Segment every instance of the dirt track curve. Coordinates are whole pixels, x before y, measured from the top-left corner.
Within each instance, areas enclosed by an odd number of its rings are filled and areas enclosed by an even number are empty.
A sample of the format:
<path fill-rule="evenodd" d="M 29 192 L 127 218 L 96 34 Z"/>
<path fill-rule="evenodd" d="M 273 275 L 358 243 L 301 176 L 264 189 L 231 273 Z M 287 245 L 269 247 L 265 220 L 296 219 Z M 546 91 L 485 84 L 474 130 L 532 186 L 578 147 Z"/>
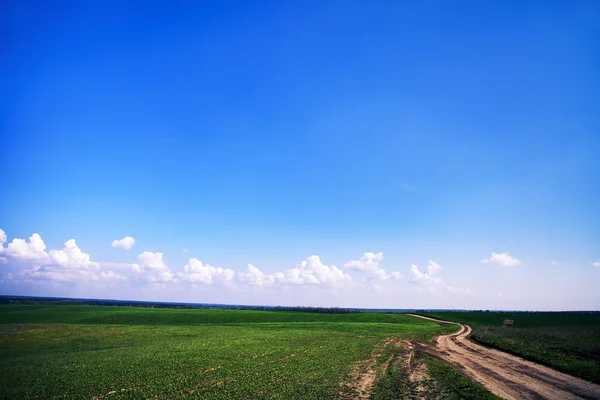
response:
<path fill-rule="evenodd" d="M 469 339 L 473 328 L 463 324 L 457 324 L 462 328 L 456 333 L 437 337 L 431 344 L 423 343 L 419 345 L 423 351 L 430 353 L 450 363 L 471 378 L 481 384 L 493 393 L 505 399 L 600 399 L 600 385 L 583 380 L 504 352 L 479 345 Z M 412 316 L 437 322 L 456 323 L 410 314 Z"/>

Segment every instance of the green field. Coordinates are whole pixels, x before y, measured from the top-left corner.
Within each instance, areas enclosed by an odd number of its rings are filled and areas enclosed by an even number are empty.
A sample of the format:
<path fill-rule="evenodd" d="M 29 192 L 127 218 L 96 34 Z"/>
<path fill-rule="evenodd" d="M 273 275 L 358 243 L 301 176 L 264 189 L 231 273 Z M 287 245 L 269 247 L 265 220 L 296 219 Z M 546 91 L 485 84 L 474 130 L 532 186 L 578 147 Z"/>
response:
<path fill-rule="evenodd" d="M 473 329 L 472 339 L 486 345 L 491 346 L 552 367 L 576 376 L 595 382 L 600 383 L 600 313 L 555 313 L 542 313 L 470 312 L 439 312 L 435 313 L 419 313 L 430 317 L 469 324 Z M 504 319 L 512 319 L 516 323 L 512 326 L 503 326 Z"/>
<path fill-rule="evenodd" d="M 356 363 L 369 358 L 374 347 L 388 337 L 418 340 L 427 340 L 438 334 L 454 331 L 456 327 L 440 325 L 400 314 L 355 313 L 351 314 L 323 314 L 292 312 L 244 311 L 216 309 L 159 309 L 132 307 L 0 305 L 0 397 L 5 399 L 22 398 L 136 398 L 200 398 L 219 399 L 240 398 L 321 399 L 338 397 L 344 380 Z"/>

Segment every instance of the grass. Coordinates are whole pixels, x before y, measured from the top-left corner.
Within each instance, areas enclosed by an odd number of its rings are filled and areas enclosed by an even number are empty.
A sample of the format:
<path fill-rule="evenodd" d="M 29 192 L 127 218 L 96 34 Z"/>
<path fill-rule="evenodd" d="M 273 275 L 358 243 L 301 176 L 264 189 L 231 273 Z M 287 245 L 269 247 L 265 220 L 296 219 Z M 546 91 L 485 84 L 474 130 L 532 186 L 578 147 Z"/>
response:
<path fill-rule="evenodd" d="M 422 314 L 441 319 L 469 324 L 473 329 L 472 339 L 481 343 L 554 368 L 562 371 L 600 384 L 600 313 L 515 313 L 493 312 L 439 312 Z M 506 319 L 512 319 L 516 322 L 514 326 L 504 326 L 502 322 Z"/>
<path fill-rule="evenodd" d="M 407 352 L 395 344 L 390 344 L 385 350 L 379 360 L 380 370 L 378 372 L 377 383 L 372 392 L 370 398 L 372 400 L 403 399 L 410 399 L 416 397 L 416 386 L 410 381 L 408 372 L 403 363 L 407 354 L 402 354 Z"/>
<path fill-rule="evenodd" d="M 320 399 L 337 397 L 342 382 L 356 363 L 369 358 L 373 347 L 386 338 L 393 336 L 406 339 L 425 340 L 456 329 L 399 314 L 320 314 L 229 310 L 163 309 L 129 307 L 0 305 L 0 399 L 31 398 L 117 399 L 168 398 L 236 399 L 247 398 Z"/>

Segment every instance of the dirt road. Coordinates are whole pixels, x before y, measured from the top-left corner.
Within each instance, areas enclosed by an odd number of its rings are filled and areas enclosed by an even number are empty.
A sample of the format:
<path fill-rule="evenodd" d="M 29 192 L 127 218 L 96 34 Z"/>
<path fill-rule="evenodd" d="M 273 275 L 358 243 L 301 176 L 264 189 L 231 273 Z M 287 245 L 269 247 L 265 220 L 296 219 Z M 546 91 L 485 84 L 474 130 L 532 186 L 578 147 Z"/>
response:
<path fill-rule="evenodd" d="M 469 339 L 472 329 L 468 325 L 458 324 L 462 328 L 456 333 L 437 337 L 431 344 L 425 343 L 419 345 L 423 351 L 427 352 L 447 361 L 495 394 L 505 399 L 538 399 L 542 398 L 551 399 L 600 399 L 600 385 L 595 384 L 557 371 L 552 369 L 497 350 L 485 347 L 474 342 Z M 441 321 L 417 315 L 413 316 L 438 322 L 454 323 L 446 321 Z"/>

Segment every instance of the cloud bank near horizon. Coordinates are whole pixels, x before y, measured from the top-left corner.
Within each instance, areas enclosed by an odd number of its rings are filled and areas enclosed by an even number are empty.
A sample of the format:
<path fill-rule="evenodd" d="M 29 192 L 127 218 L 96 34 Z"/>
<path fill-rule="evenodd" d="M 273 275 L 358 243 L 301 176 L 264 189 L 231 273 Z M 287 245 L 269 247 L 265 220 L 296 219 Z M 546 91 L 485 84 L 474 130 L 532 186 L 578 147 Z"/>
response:
<path fill-rule="evenodd" d="M 184 294 L 190 297 L 211 293 L 218 302 L 228 302 L 227 298 L 237 298 L 259 304 L 281 304 L 277 301 L 287 301 L 290 305 L 305 304 L 326 306 L 331 301 L 341 301 L 339 296 L 345 296 L 346 301 L 372 301 L 375 306 L 378 299 L 385 298 L 392 302 L 399 294 L 410 301 L 410 295 L 420 299 L 435 298 L 475 298 L 482 293 L 457 282 L 447 283 L 441 276 L 445 269 L 437 262 L 430 259 L 423 269 L 414 263 L 408 268 L 407 278 L 403 279 L 401 271 L 387 272 L 382 267 L 384 252 L 364 252 L 361 257 L 350 259 L 343 263 L 343 268 L 327 263 L 318 255 L 311 255 L 294 266 L 271 272 L 249 263 L 244 269 L 211 265 L 195 257 L 189 258 L 185 265 L 176 266 L 168 265 L 162 252 L 142 251 L 129 262 L 98 262 L 80 248 L 75 239 L 67 240 L 60 249 L 48 249 L 41 236 L 35 232 L 28 239 L 14 238 L 9 242 L 5 232 L 0 229 L 0 261 L 4 264 L 3 273 L 0 277 L 0 288 L 35 288 L 37 294 L 48 288 L 65 295 L 89 291 L 110 297 L 111 293 L 130 294 L 145 299 L 159 293 L 169 297 L 162 300 L 179 301 Z M 485 264 L 491 263 L 514 267 L 522 262 L 506 253 L 492 253 L 491 258 L 480 261 Z M 122 248 L 133 246 L 134 240 L 128 241 L 126 237 L 111 246 Z M 506 296 L 498 291 L 498 297 Z"/>
<path fill-rule="evenodd" d="M 211 285 L 236 284 L 255 286 L 270 286 L 275 285 L 290 286 L 310 285 L 332 287 L 352 282 L 352 277 L 334 265 L 325 265 L 319 256 L 315 255 L 310 256 L 293 267 L 280 272 L 265 273 L 250 263 L 245 271 L 237 272 L 232 269 L 213 266 L 191 257 L 180 272 L 175 272 L 164 262 L 164 253 L 145 251 L 137 255 L 136 261 L 130 264 L 130 280 L 139 284 L 157 284 L 161 285 L 183 283 Z M 68 240 L 62 250 L 46 250 L 46 246 L 40 235 L 35 232 L 28 240 L 15 238 L 5 246 L 7 239 L 6 233 L 0 229 L 0 259 L 4 263 L 11 263 L 21 268 L 18 275 L 11 274 L 11 280 L 43 278 L 49 280 L 76 282 L 82 280 L 122 279 L 124 271 L 116 272 L 111 269 L 124 263 L 91 261 L 90 255 L 81 250 L 74 239 Z M 130 249 L 135 243 L 134 238 L 127 236 L 123 239 L 112 241 L 112 247 Z M 381 270 L 377 262 L 371 272 L 377 273 Z M 375 258 L 379 261 L 383 259 L 383 253 L 379 252 Z M 365 256 L 375 254 L 366 252 Z"/>

